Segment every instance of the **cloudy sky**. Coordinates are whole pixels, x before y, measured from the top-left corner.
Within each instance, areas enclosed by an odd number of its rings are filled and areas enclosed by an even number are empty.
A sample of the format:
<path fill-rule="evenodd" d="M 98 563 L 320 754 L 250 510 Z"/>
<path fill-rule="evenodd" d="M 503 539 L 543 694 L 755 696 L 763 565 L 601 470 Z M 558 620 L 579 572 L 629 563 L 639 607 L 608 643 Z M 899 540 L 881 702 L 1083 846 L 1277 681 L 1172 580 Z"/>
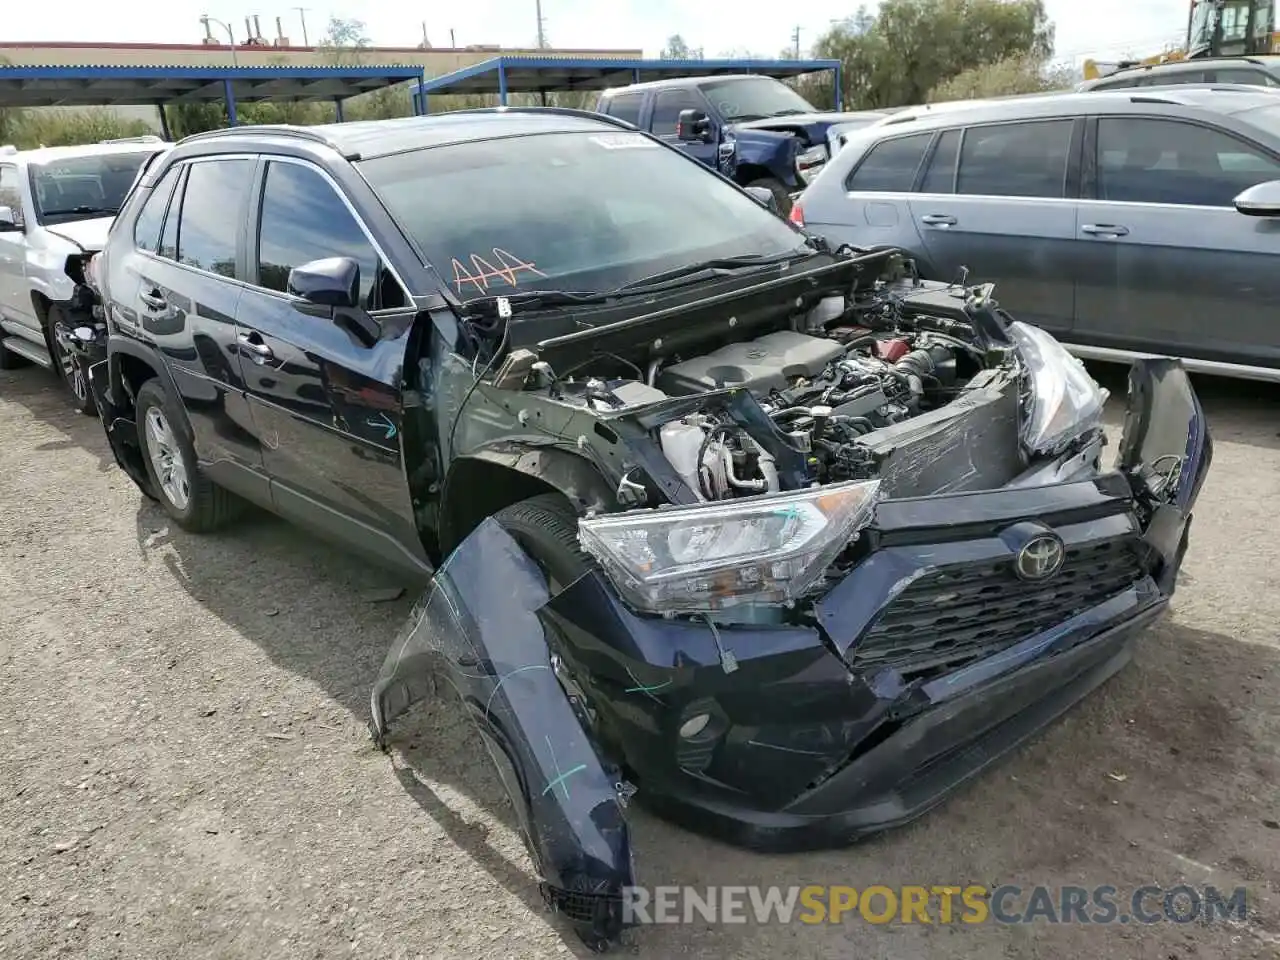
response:
<path fill-rule="evenodd" d="M 297 5 L 304 5 L 308 31 L 313 43 L 330 16 L 362 18 L 375 44 L 412 46 L 422 40 L 422 15 L 427 17 L 426 29 L 433 45 L 448 45 L 451 28 L 458 44 L 532 45 L 536 35 L 535 0 L 460 0 L 456 3 L 411 5 L 393 0 L 350 0 L 331 6 L 323 0 L 297 0 L 293 3 L 264 0 L 168 0 L 143 4 L 136 0 L 60 0 L 56 4 L 1 0 L 0 42 L 50 40 L 137 42 L 196 42 L 203 32 L 197 19 L 202 12 L 232 24 L 240 40 L 245 14 L 258 14 L 267 35 L 274 34 L 274 17 L 280 16 L 293 43 L 302 40 Z M 642 47 L 647 55 L 657 55 L 669 34 L 678 33 L 709 56 L 727 52 L 751 51 L 772 56 L 791 43 L 792 31 L 799 25 L 802 49 L 835 21 L 855 12 L 860 0 L 807 0 L 803 3 L 747 4 L 733 0 L 541 0 L 546 34 L 551 45 L 570 47 Z M 1057 54 L 1065 60 L 1093 56 L 1106 59 L 1153 52 L 1184 34 L 1189 0 L 1045 0 L 1057 27 Z"/>

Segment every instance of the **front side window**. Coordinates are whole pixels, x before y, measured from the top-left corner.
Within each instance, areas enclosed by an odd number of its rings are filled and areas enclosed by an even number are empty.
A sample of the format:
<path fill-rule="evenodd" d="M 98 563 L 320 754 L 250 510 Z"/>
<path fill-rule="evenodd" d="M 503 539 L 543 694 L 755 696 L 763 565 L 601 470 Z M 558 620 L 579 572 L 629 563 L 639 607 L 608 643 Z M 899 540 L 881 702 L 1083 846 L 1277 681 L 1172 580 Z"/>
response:
<path fill-rule="evenodd" d="M 161 180 L 155 185 L 139 213 L 134 225 L 134 243 L 138 249 L 153 253 L 159 250 L 162 228 L 173 190 L 178 178 L 180 170 L 176 166 L 169 169 Z"/>
<path fill-rule="evenodd" d="M 803 249 L 803 238 L 785 222 L 696 162 L 640 133 L 601 128 L 597 131 L 543 134 L 521 138 L 472 141 L 366 160 L 356 163 L 397 222 L 452 291 L 463 300 L 537 289 L 601 292 L 660 272 L 714 258 L 748 255 L 776 256 Z"/>
<path fill-rule="evenodd" d="M 15 225 L 23 225 L 22 208 L 18 171 L 14 165 L 0 165 L 0 206 L 8 206 L 13 216 Z"/>
<path fill-rule="evenodd" d="M 236 253 L 241 211 L 253 178 L 254 162 L 245 158 L 197 162 L 190 164 L 182 200 L 177 239 L 177 259 L 179 263 L 224 276 L 234 277 L 236 273 Z"/>
<path fill-rule="evenodd" d="M 644 98 L 643 94 L 622 94 L 609 98 L 607 106 L 607 114 L 635 125 L 639 124 L 640 113 Z"/>
<path fill-rule="evenodd" d="M 1073 125 L 1071 119 L 1004 124 L 970 128 L 965 131 L 960 156 L 956 192 L 960 194 L 992 196 L 1058 198 L 1063 196 Z"/>
<path fill-rule="evenodd" d="M 764 77 L 744 77 L 702 83 L 699 88 L 726 122 L 737 122 L 816 112 L 816 108 L 790 87 L 776 79 Z"/>
<path fill-rule="evenodd" d="M 1225 133 L 1194 124 L 1153 118 L 1101 118 L 1098 123 L 1098 199 L 1114 201 L 1229 207 L 1237 194 L 1258 183 L 1280 178 L 1280 163 L 1260 149 Z"/>
<path fill-rule="evenodd" d="M 883 141 L 875 145 L 861 161 L 848 179 L 846 186 L 848 190 L 860 192 L 909 192 L 914 185 L 917 172 L 932 139 L 933 133 L 923 133 Z"/>
<path fill-rule="evenodd" d="M 73 157 L 30 164 L 30 175 L 36 220 L 44 225 L 111 216 L 117 213 L 144 162 L 155 151 L 134 151 Z"/>
<path fill-rule="evenodd" d="M 687 109 L 703 109 L 703 104 L 692 90 L 683 89 L 661 90 L 656 96 L 651 118 L 650 127 L 652 134 L 659 136 L 676 136 L 680 112 Z"/>
<path fill-rule="evenodd" d="M 342 256 L 354 258 L 360 265 L 360 305 L 369 310 L 403 306 L 404 298 L 394 279 L 385 271 L 371 242 L 329 182 L 316 169 L 289 162 L 271 162 L 267 168 L 260 213 L 257 260 L 259 285 L 277 291 L 286 291 L 289 272 L 295 267 L 323 258 Z"/>

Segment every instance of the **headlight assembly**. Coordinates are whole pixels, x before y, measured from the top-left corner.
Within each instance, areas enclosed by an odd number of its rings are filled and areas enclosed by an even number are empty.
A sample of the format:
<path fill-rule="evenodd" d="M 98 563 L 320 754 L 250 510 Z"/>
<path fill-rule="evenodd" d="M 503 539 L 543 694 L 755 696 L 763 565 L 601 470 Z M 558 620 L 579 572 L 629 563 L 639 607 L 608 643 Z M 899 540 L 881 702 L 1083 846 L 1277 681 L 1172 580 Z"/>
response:
<path fill-rule="evenodd" d="M 800 153 L 796 159 L 796 172 L 803 182 L 808 183 L 828 160 L 828 154 L 826 146 L 818 145 L 809 148 Z"/>
<path fill-rule="evenodd" d="M 1093 380 L 1080 360 L 1073 356 L 1054 337 L 1036 327 L 1014 320 L 1007 329 L 1017 346 L 1030 378 L 1031 406 L 1022 428 L 1022 440 L 1029 453 L 1051 455 L 1061 452 L 1074 440 L 1100 426 L 1103 409 L 1109 394 Z"/>
<path fill-rule="evenodd" d="M 597 560 L 625 599 L 635 608 L 650 612 L 708 612 L 748 603 L 780 603 L 797 599 L 822 576 L 826 568 L 872 519 L 880 481 L 853 481 L 824 487 L 709 504 L 627 512 L 579 521 L 579 537 L 582 548 Z"/>

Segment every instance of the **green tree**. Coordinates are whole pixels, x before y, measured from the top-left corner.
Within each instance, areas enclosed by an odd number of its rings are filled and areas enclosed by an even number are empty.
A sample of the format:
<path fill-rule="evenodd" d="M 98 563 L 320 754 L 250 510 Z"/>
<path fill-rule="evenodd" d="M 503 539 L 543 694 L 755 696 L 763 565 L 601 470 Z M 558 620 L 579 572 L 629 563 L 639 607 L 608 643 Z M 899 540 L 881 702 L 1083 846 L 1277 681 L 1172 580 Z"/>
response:
<path fill-rule="evenodd" d="M 939 84 L 928 96 L 930 102 L 1001 97 L 1071 89 L 1078 78 L 1070 68 L 1049 68 L 1037 57 L 1024 55 L 1006 58 L 991 64 L 967 70 Z"/>
<path fill-rule="evenodd" d="M 1043 65 L 1053 51 L 1053 29 L 1042 0 L 885 0 L 874 14 L 863 8 L 828 31 L 814 44 L 813 55 L 842 60 L 843 99 L 847 108 L 860 109 L 922 103 L 933 89 L 961 73 L 1012 58 L 1028 57 Z"/>
<path fill-rule="evenodd" d="M 357 66 L 366 63 L 365 49 L 371 45 L 366 25 L 362 20 L 335 17 L 331 16 L 323 36 L 317 46 L 322 57 L 333 66 Z"/>

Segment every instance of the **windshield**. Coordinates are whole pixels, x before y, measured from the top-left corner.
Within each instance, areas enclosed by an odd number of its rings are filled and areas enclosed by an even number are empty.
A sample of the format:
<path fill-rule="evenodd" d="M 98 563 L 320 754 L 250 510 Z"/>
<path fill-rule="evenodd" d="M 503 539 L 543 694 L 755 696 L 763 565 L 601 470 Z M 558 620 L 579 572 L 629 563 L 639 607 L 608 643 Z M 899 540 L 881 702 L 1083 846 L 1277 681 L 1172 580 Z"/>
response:
<path fill-rule="evenodd" d="M 787 85 L 775 79 L 763 77 L 731 79 L 702 84 L 701 90 L 727 122 L 761 119 L 794 114 L 816 112 L 816 108 Z"/>
<path fill-rule="evenodd" d="M 132 185 L 141 165 L 155 151 L 137 151 L 72 157 L 30 165 L 31 186 L 37 221 L 42 224 L 114 216 Z"/>
<path fill-rule="evenodd" d="M 358 166 L 397 222 L 461 300 L 537 290 L 601 293 L 664 271 L 714 258 L 781 255 L 804 247 L 804 238 L 780 218 L 696 162 L 640 133 L 602 130 L 592 133 L 555 133 L 459 143 L 362 161 Z"/>

